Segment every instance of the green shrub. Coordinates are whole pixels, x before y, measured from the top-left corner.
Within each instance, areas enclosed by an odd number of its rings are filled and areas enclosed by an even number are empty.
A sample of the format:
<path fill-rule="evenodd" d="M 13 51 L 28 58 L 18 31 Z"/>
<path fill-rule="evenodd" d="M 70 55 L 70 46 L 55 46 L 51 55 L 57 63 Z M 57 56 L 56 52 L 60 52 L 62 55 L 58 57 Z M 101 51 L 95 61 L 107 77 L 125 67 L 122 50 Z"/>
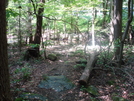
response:
<path fill-rule="evenodd" d="M 31 69 L 28 67 L 23 67 L 21 68 L 17 68 L 14 72 L 16 73 L 14 74 L 19 74 L 21 79 L 24 80 L 28 80 L 30 77 L 31 73 Z"/>

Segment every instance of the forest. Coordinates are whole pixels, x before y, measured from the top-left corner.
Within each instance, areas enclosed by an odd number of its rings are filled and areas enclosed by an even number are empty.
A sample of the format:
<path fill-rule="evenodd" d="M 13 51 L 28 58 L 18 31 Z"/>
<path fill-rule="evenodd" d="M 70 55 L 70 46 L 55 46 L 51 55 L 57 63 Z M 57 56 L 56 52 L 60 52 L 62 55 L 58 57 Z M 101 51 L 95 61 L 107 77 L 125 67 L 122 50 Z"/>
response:
<path fill-rule="evenodd" d="M 1 0 L 0 3 L 0 101 L 134 101 L 134 37 L 134 22 L 133 18 L 134 14 L 134 0 Z"/>

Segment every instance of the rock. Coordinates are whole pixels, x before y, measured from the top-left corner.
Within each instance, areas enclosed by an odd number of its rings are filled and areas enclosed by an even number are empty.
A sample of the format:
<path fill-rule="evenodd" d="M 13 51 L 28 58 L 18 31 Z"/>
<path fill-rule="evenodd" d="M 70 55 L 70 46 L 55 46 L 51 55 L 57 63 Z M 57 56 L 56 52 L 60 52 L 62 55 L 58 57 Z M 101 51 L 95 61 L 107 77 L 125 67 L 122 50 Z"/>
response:
<path fill-rule="evenodd" d="M 56 54 L 49 54 L 47 58 L 52 61 L 58 60 L 57 59 L 57 58 Z"/>
<path fill-rule="evenodd" d="M 67 90 L 74 88 L 75 85 L 69 80 L 64 76 L 60 75 L 62 76 L 48 76 L 46 80 L 41 81 L 38 86 L 39 88 L 52 89 L 56 91 L 57 92 L 59 92 Z"/>

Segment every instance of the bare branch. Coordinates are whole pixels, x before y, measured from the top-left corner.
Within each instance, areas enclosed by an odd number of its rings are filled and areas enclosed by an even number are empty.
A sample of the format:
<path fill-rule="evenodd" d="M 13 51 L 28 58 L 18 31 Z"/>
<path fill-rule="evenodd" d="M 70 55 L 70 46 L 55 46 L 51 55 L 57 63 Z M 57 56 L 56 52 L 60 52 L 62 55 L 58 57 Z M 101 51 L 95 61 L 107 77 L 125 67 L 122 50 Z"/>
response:
<path fill-rule="evenodd" d="M 33 0 L 31 0 L 34 10 L 34 14 L 37 16 L 36 10 L 37 8 L 37 3 L 35 6 L 35 2 L 34 4 Z"/>

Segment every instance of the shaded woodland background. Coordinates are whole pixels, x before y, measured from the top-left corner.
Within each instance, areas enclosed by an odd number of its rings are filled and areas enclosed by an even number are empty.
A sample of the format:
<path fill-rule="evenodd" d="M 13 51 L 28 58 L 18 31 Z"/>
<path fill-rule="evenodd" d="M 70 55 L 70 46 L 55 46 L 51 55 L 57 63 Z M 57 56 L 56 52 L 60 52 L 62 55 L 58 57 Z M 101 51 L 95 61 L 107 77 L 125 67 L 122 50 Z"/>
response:
<path fill-rule="evenodd" d="M 1 90 L 2 97 L 0 96 L 1 101 L 61 101 L 133 101 L 134 97 L 134 71 L 134 62 L 133 64 L 134 56 L 133 49 L 134 39 L 133 4 L 133 0 L 12 0 L 8 2 L 8 6 L 4 6 L 6 9 L 6 16 L 7 25 L 5 26 L 7 29 L 6 34 L 7 40 L 7 44 L 6 42 L 6 38 L 1 37 L 2 43 L 0 48 L 8 51 L 8 59 L 3 58 L 9 62 L 5 64 L 9 65 L 6 67 L 0 65 L 2 75 L 0 75 L 2 78 L 0 79 L 1 87 L 5 88 L 10 84 L 5 85 L 1 82 L 9 77 L 8 75 L 4 78 L 3 74 L 5 72 L 10 75 L 10 82 L 11 94 L 3 93 L 5 89 Z M 74 88 L 66 91 L 61 92 L 57 92 L 52 89 L 42 89 L 38 88 L 38 84 L 39 84 L 41 80 L 45 80 L 51 76 L 58 76 L 65 75 L 75 86 Z M 36 96 L 30 99 L 31 95 L 26 94 L 39 94 L 40 98 L 36 100 Z M 0 29 L 5 28 L 1 24 Z M 9 68 L 9 71 L 4 69 L 2 68 Z M 6 47 L 2 48 L 3 46 L 7 46 L 7 50 Z M 22 97 L 22 94 L 27 95 Z M 5 2 L 0 2 L 1 4 Z M 5 44 L 2 45 L 4 41 Z M 41 99 L 42 96 L 44 100 Z"/>

